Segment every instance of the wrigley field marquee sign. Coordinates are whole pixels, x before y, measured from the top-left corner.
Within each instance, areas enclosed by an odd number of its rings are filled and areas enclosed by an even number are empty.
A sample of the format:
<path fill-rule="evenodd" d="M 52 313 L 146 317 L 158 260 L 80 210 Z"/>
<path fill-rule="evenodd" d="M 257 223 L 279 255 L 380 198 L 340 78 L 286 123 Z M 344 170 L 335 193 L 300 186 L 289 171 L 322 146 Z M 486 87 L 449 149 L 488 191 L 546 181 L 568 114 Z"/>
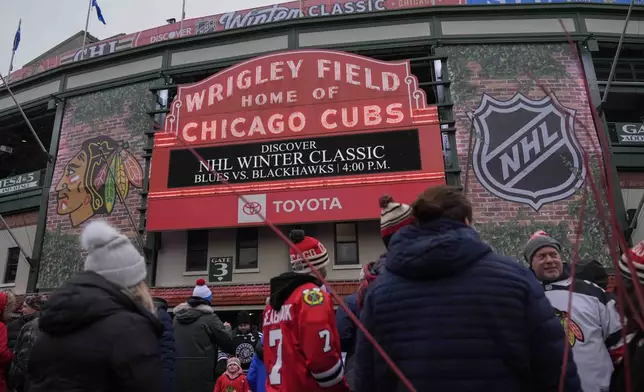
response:
<path fill-rule="evenodd" d="M 427 104 L 427 99 L 407 61 L 386 62 L 342 52 L 318 50 L 297 50 L 267 55 L 238 64 L 197 83 L 180 86 L 165 121 L 165 132 L 156 134 L 153 152 L 148 223 L 148 230 L 185 229 L 195 227 L 221 227 L 260 222 L 263 215 L 278 223 L 308 222 L 346 219 L 365 219 L 378 216 L 378 203 L 367 204 L 353 197 L 361 192 L 375 192 L 384 183 L 397 200 L 410 201 L 430 185 L 444 183 L 444 169 L 441 139 L 436 107 Z M 219 208 L 217 217 L 207 213 L 212 203 L 230 207 Z M 246 202 L 233 195 L 234 191 L 244 194 Z"/>

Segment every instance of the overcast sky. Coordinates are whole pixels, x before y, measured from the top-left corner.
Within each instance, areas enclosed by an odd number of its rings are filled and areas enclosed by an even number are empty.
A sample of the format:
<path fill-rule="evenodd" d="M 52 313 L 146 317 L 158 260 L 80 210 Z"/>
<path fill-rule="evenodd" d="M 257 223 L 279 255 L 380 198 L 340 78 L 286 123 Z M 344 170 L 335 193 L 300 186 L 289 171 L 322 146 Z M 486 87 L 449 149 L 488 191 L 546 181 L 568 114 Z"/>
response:
<path fill-rule="evenodd" d="M 24 64 L 76 33 L 84 29 L 89 1 L 87 0 L 0 0 L 0 6 L 3 12 L 0 27 L 0 71 L 4 76 L 8 71 L 14 35 L 20 18 L 22 18 L 22 39 L 14 61 L 14 69 L 19 69 Z M 182 0 L 97 0 L 108 25 L 104 25 L 97 20 L 95 12 L 90 17 L 89 33 L 101 39 L 120 33 L 132 33 L 165 24 L 166 19 L 174 17 L 180 21 Z M 186 0 L 186 19 L 278 3 L 280 0 Z"/>

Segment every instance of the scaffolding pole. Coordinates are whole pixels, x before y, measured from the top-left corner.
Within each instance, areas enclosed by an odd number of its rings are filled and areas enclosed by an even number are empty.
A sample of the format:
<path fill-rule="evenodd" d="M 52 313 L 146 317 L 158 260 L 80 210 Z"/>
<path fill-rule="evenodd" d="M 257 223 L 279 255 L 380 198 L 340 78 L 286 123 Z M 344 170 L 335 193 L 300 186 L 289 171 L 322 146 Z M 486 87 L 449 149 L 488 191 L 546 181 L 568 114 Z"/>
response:
<path fill-rule="evenodd" d="M 606 103 L 607 97 L 614 77 L 621 50 L 627 29 L 633 7 L 635 3 L 635 0 L 631 0 L 624 24 L 623 30 L 620 37 L 613 62 L 612 63 L 611 68 L 608 79 L 601 102 L 602 105 Z"/>

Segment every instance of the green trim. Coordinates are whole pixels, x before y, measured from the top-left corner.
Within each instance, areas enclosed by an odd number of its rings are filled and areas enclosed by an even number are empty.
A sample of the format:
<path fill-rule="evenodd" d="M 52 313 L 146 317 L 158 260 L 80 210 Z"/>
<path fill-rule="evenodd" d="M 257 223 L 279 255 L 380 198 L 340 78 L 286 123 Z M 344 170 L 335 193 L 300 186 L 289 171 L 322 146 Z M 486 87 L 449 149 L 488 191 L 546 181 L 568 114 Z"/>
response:
<path fill-rule="evenodd" d="M 26 291 L 29 292 L 35 292 L 37 288 L 38 277 L 40 269 L 40 261 L 42 254 L 45 233 L 47 226 L 47 217 L 49 194 L 53 177 L 56 162 L 55 159 L 52 163 L 48 164 L 43 184 L 43 191 L 40 200 L 39 214 L 32 254 L 32 267 L 30 268 Z M 66 103 L 64 100 L 57 105 L 57 107 L 49 150 L 50 156 L 57 157 L 58 149 Z"/>
<path fill-rule="evenodd" d="M 8 200 L 3 199 L 0 203 L 0 214 L 5 214 L 19 212 L 27 210 L 37 210 L 40 205 L 40 201 L 42 196 L 42 189 L 37 189 L 19 194 L 14 198 L 7 197 Z"/>
<path fill-rule="evenodd" d="M 615 214 L 621 229 L 621 235 L 624 235 L 626 240 L 630 243 L 630 238 L 626 210 L 621 190 L 617 168 L 619 166 L 616 161 L 618 161 L 613 149 L 610 145 L 605 147 L 609 153 L 612 166 L 606 168 L 606 174 L 612 180 L 613 192 L 613 198 L 615 210 L 613 213 Z M 582 64 L 590 92 L 589 103 L 596 107 L 601 103 L 601 97 L 599 85 L 597 81 L 596 74 L 592 58 L 592 53 L 588 51 L 584 46 L 578 45 Z M 606 132 L 608 128 L 604 117 L 600 118 L 602 129 Z M 607 132 L 605 138 L 610 142 L 610 136 Z M 598 124 L 594 124 L 595 128 L 599 132 Z M 603 162 L 605 166 L 607 161 L 604 156 Z M 601 138 L 597 141 L 601 143 Z"/>
<path fill-rule="evenodd" d="M 611 155 L 613 165 L 617 168 L 622 169 L 638 169 L 640 170 L 644 168 L 644 153 L 643 155 L 644 150 L 642 150 L 638 153 L 618 153 L 612 152 Z"/>
<path fill-rule="evenodd" d="M 380 45 L 388 47 L 399 47 L 403 42 L 405 46 L 408 45 L 416 46 L 418 44 L 431 45 L 435 45 L 438 39 L 434 37 L 428 36 L 426 37 L 404 38 L 399 39 L 379 40 L 371 41 L 376 45 Z M 361 42 L 351 43 L 344 43 L 323 45 L 319 45 L 308 47 L 301 47 L 301 49 L 341 49 L 344 51 L 351 51 L 356 50 L 352 47 L 355 45 L 364 45 L 372 43 L 362 41 Z"/>
<path fill-rule="evenodd" d="M 127 85 L 135 84 L 151 80 L 158 78 L 161 72 L 161 68 L 156 70 L 132 76 L 128 76 L 112 79 L 108 81 L 95 83 L 85 86 L 73 89 L 67 90 L 63 93 L 61 93 L 56 97 L 61 98 L 68 98 L 76 96 L 83 95 L 99 91 L 106 90 Z"/>
<path fill-rule="evenodd" d="M 42 110 L 46 110 L 47 103 L 51 99 L 53 95 L 48 95 L 23 104 L 24 103 L 20 103 L 23 110 L 29 116 L 29 112 L 41 106 L 43 106 L 45 109 L 39 109 Z M 8 108 L 0 111 L 0 118 L 7 116 L 20 115 L 20 112 L 14 103 Z"/>

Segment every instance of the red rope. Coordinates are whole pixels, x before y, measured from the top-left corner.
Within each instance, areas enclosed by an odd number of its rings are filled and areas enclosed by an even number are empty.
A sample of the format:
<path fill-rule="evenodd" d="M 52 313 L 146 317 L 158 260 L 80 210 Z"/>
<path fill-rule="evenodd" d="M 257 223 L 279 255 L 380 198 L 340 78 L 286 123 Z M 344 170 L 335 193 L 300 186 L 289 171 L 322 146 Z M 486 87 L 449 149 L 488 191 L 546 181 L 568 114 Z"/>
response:
<path fill-rule="evenodd" d="M 590 131 L 580 119 L 575 117 L 575 121 L 584 130 L 595 151 L 601 151 L 604 160 L 603 170 L 599 170 L 606 190 L 606 198 L 610 209 L 607 213 L 598 187 L 591 175 L 588 153 L 584 147 L 584 163 L 587 173 L 587 178 L 597 205 L 598 213 L 601 220 L 610 223 L 610 232 L 606 226 L 602 226 L 605 236 L 610 247 L 610 252 L 616 272 L 616 288 L 618 295 L 618 305 L 622 327 L 622 341 L 626 346 L 625 303 L 635 312 L 635 308 L 630 297 L 624 295 L 624 283 L 623 278 L 619 272 L 619 255 L 617 251 L 617 242 L 623 250 L 629 249 L 620 230 L 619 223 L 615 215 L 614 189 L 613 185 L 611 156 L 608 150 L 608 140 L 603 124 L 594 106 L 590 103 L 591 97 L 587 77 L 575 45 L 562 20 L 559 21 L 563 29 L 582 76 L 583 84 L 600 142 L 599 148 Z M 624 361 L 626 391 L 631 392 L 632 388 L 630 377 L 630 362 L 626 351 Z M 560 380 L 559 391 L 563 390 L 569 345 L 567 341 L 564 353 L 564 363 Z M 644 304 L 644 300 L 638 282 L 634 279 L 637 300 L 640 304 Z M 629 252 L 626 252 L 627 263 L 633 277 L 637 276 Z M 634 320 L 644 329 L 641 315 L 634 314 Z M 549 96 L 550 91 L 537 81 L 538 86 Z M 569 313 L 573 289 L 571 284 L 569 298 Z M 579 219 L 583 221 L 583 214 L 581 210 Z M 616 243 L 614 234 L 618 237 Z"/>
<path fill-rule="evenodd" d="M 327 288 L 332 297 L 345 312 L 381 356 L 391 369 L 395 373 L 410 392 L 416 392 L 416 390 L 411 382 L 397 366 L 355 315 L 351 311 L 340 296 L 335 292 L 322 275 L 311 263 L 308 259 L 296 246 L 291 240 L 287 237 L 270 221 L 264 215 L 260 210 L 258 215 L 263 222 L 281 239 L 304 260 L 318 280 L 324 284 Z M 184 146 L 188 147 L 188 150 L 206 167 L 210 167 L 205 160 L 194 148 L 187 145 L 184 141 L 177 137 L 176 139 Z M 222 179 L 221 183 L 226 186 L 245 203 L 250 202 L 244 196 L 237 191 L 226 181 Z M 209 172 L 219 177 L 214 169 L 209 169 Z"/>
<path fill-rule="evenodd" d="M 573 254 L 573 259 L 571 269 L 571 283 L 569 289 L 569 293 L 566 318 L 565 339 L 565 346 L 563 358 L 562 368 L 560 376 L 559 388 L 559 392 L 564 392 L 565 383 L 569 353 L 571 348 L 569 336 L 571 327 L 572 317 L 572 294 L 574 291 L 575 273 L 576 267 L 579 257 L 579 250 L 581 242 L 581 238 L 583 227 L 583 221 L 588 193 L 585 187 L 582 196 L 582 203 L 580 209 L 576 230 L 576 237 Z M 587 176 L 591 175 L 587 172 Z"/>
<path fill-rule="evenodd" d="M 582 75 L 583 83 L 589 105 L 600 142 L 598 147 L 588 128 L 584 126 L 581 126 L 587 133 L 595 151 L 601 151 L 604 159 L 604 170 L 600 171 L 607 191 L 607 199 L 610 211 L 614 214 L 610 214 L 609 221 L 612 225 L 613 232 L 616 233 L 620 247 L 625 251 L 629 248 L 621 232 L 620 224 L 614 213 L 616 210 L 614 198 L 614 181 L 612 169 L 612 157 L 608 148 L 609 144 L 607 133 L 595 107 L 590 103 L 591 95 L 587 78 L 575 44 L 561 19 L 558 19 L 564 31 L 567 39 Z M 612 235 L 611 251 L 615 256 L 613 260 L 619 286 L 618 289 L 623 289 L 622 280 L 619 271 L 619 261 L 620 257 L 617 253 L 617 246 Z M 644 298 L 639 283 L 634 279 L 636 295 L 640 305 L 640 309 L 644 309 Z M 625 252 L 628 266 L 632 276 L 637 277 L 636 271 L 631 259 L 629 252 Z M 600 197 L 597 204 L 604 208 Z"/>

